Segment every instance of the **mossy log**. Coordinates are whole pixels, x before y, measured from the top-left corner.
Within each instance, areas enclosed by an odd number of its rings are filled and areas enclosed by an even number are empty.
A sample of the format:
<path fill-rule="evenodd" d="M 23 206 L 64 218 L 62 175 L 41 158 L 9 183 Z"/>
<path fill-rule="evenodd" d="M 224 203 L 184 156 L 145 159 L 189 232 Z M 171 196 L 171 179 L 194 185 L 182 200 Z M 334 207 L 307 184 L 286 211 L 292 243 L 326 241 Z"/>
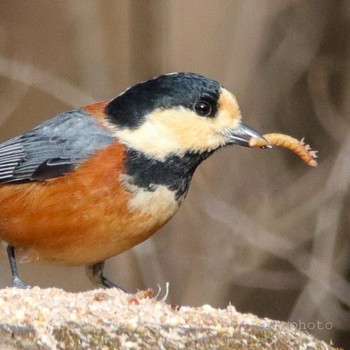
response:
<path fill-rule="evenodd" d="M 292 349 L 333 349 L 331 346 L 297 329 L 288 323 L 259 318 L 251 314 L 240 314 L 232 305 L 224 309 L 216 309 L 208 305 L 200 307 L 175 306 L 153 297 L 150 291 L 140 292 L 134 295 L 129 295 L 121 291 L 100 289 L 81 293 L 70 293 L 57 289 L 42 289 L 36 287 L 25 290 L 10 288 L 0 290 L 0 350 L 21 349 L 130 349 L 279 349 L 287 350 Z"/>

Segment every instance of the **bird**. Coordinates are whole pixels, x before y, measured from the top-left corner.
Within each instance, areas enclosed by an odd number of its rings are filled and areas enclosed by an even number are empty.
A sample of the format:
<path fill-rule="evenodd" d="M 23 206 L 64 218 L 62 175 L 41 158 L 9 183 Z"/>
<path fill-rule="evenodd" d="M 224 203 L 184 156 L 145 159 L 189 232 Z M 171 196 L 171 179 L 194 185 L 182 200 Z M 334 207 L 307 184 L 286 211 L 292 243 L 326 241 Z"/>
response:
<path fill-rule="evenodd" d="M 67 265 L 85 265 L 88 277 L 94 282 L 109 288 L 120 287 L 103 274 L 104 261 L 130 249 L 150 237 L 173 217 L 186 197 L 194 172 L 199 165 L 217 150 L 230 145 L 249 146 L 249 140 L 254 137 L 264 139 L 263 135 L 242 122 L 241 112 L 235 96 L 217 81 L 195 73 L 187 72 L 176 72 L 161 75 L 128 88 L 113 99 L 94 103 L 62 113 L 15 137 L 0 144 L 0 240 L 7 244 L 7 254 L 10 266 L 13 286 L 20 288 L 28 288 L 20 276 L 16 258 L 19 254 L 23 262 L 42 262 Z"/>

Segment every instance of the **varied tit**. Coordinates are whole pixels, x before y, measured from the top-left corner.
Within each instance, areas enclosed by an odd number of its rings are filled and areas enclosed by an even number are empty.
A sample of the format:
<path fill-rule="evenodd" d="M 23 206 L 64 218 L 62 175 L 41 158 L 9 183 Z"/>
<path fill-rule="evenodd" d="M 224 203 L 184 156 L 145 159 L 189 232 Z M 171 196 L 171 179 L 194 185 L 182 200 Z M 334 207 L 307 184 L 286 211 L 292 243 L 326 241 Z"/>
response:
<path fill-rule="evenodd" d="M 216 81 L 194 73 L 170 73 L 138 84 L 128 89 L 112 100 L 101 102 L 60 114 L 25 133 L 0 144 L 0 239 L 8 243 L 7 251 L 12 273 L 13 282 L 16 287 L 26 287 L 19 276 L 14 254 L 20 253 L 25 262 L 46 262 L 73 265 L 87 265 L 88 277 L 108 287 L 116 286 L 103 275 L 103 264 L 105 260 L 129 249 L 147 239 L 167 222 L 177 212 L 187 193 L 194 171 L 200 163 L 221 147 L 232 145 L 248 146 L 251 138 L 264 138 L 259 133 L 241 122 L 241 113 L 235 97 Z"/>

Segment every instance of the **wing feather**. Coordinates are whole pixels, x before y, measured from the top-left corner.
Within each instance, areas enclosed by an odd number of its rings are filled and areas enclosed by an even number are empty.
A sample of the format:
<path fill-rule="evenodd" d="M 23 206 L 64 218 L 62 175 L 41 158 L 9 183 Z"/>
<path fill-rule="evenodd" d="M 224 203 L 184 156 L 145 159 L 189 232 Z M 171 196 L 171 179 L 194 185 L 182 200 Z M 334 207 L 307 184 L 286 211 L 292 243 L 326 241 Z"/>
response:
<path fill-rule="evenodd" d="M 0 145 L 0 183 L 13 183 L 43 180 L 56 177 L 61 176 L 77 168 L 81 162 L 85 160 L 92 155 L 98 150 L 109 145 L 115 141 L 112 133 L 98 125 L 97 120 L 82 110 L 74 110 L 69 112 L 63 113 L 52 119 L 17 137 L 11 139 Z"/>

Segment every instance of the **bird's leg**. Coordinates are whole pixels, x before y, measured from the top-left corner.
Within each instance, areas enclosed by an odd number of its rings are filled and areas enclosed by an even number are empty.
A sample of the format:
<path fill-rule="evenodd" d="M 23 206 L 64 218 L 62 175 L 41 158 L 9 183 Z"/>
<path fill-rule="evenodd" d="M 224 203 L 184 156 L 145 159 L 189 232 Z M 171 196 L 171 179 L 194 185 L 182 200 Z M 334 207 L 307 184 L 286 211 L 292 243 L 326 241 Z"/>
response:
<path fill-rule="evenodd" d="M 104 287 L 109 288 L 117 288 L 127 293 L 128 293 L 128 291 L 111 281 L 106 277 L 105 277 L 103 273 L 104 265 L 104 261 L 98 263 L 87 265 L 86 266 L 86 272 L 89 279 L 95 284 L 102 284 Z"/>
<path fill-rule="evenodd" d="M 15 254 L 15 247 L 9 244 L 7 247 L 7 253 L 10 266 L 11 270 L 12 279 L 14 287 L 21 288 L 21 289 L 30 288 L 30 286 L 28 286 L 20 279 L 16 261 Z"/>

